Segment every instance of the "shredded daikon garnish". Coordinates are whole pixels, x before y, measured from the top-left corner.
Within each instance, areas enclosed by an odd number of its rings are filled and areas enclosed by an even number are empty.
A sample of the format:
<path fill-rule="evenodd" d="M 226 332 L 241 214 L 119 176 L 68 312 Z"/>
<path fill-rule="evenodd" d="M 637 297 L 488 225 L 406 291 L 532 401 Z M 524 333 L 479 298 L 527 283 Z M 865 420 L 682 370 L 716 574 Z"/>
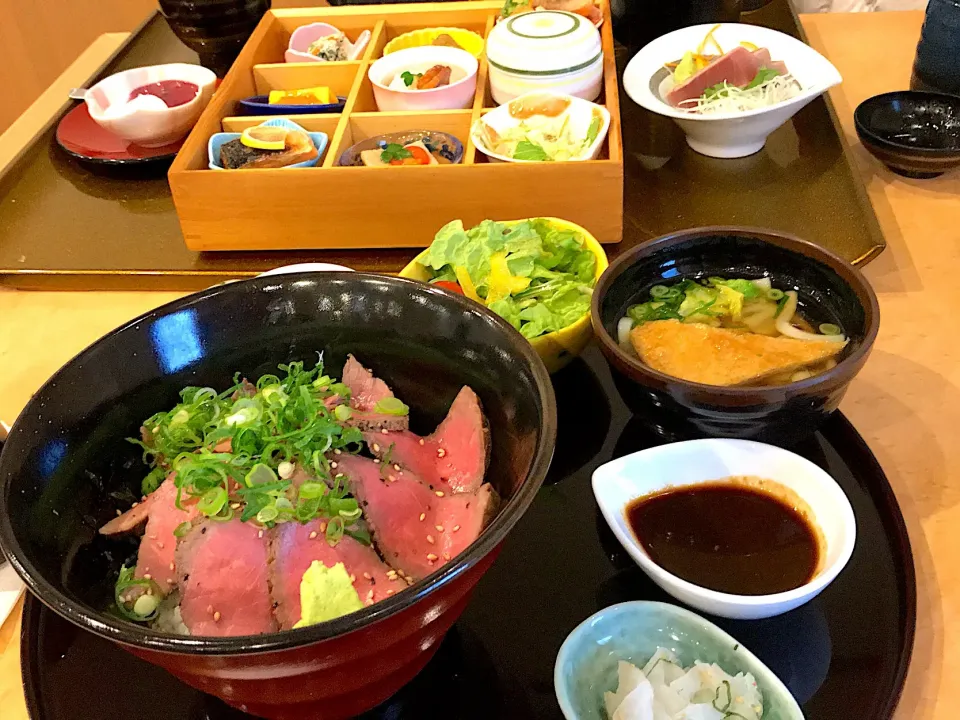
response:
<path fill-rule="evenodd" d="M 681 102 L 678 108 L 696 114 L 716 114 L 741 112 L 759 109 L 780 103 L 797 96 L 802 89 L 792 75 L 786 75 L 776 75 L 754 87 L 742 88 L 725 82 L 720 85 L 709 88 L 699 97 Z"/>

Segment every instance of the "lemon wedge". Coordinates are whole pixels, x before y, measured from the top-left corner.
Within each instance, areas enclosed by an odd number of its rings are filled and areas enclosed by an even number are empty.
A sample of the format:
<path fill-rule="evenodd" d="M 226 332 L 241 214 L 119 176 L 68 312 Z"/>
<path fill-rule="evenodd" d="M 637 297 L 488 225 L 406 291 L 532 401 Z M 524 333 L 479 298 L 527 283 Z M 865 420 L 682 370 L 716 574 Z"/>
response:
<path fill-rule="evenodd" d="M 264 126 L 255 126 L 244 130 L 241 135 L 241 143 L 246 146 L 257 149 L 266 150 L 283 150 L 285 146 L 285 140 L 288 130 L 282 127 Z"/>

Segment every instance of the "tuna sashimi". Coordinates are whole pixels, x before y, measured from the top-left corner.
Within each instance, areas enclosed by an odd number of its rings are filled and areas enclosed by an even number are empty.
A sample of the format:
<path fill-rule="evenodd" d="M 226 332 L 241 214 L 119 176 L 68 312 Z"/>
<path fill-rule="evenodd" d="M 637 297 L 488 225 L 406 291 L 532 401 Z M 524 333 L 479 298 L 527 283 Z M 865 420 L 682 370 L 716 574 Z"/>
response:
<path fill-rule="evenodd" d="M 407 415 L 399 416 L 375 412 L 377 403 L 383 399 L 396 397 L 383 380 L 377 378 L 351 355 L 349 355 L 343 371 L 343 383 L 351 390 L 350 407 L 354 412 L 347 424 L 357 427 L 362 430 L 376 430 L 401 431 L 409 428 L 409 419 Z"/>
<path fill-rule="evenodd" d="M 433 489 L 456 492 L 469 492 L 481 487 L 489 458 L 489 433 L 479 400 L 473 390 L 465 386 L 460 391 L 451 406 L 446 417 L 432 434 L 425 438 L 408 431 L 387 433 L 367 431 L 364 436 L 369 448 L 378 457 L 408 469 Z"/>
<path fill-rule="evenodd" d="M 275 607 L 274 612 L 281 629 L 291 629 L 301 618 L 300 586 L 304 574 L 314 560 L 328 567 L 343 563 L 347 572 L 353 579 L 353 585 L 364 604 L 369 605 L 385 598 L 406 586 L 397 573 L 383 562 L 372 547 L 364 545 L 345 534 L 334 548 L 326 541 L 320 519 L 303 525 L 294 521 L 278 525 L 271 533 L 269 547 L 271 592 Z"/>
<path fill-rule="evenodd" d="M 338 470 L 348 478 L 350 490 L 360 502 L 369 525 L 380 550 L 388 563 L 413 579 L 423 578 L 460 553 L 477 538 L 488 520 L 495 512 L 500 498 L 488 483 L 472 492 L 453 494 L 432 490 L 411 472 L 395 469 L 365 458 L 344 455 L 339 459 Z"/>
<path fill-rule="evenodd" d="M 177 547 L 176 559 L 181 595 L 180 609 L 183 622 L 193 636 L 237 636 L 274 632 L 276 628 L 268 582 L 267 541 L 264 530 L 252 523 L 245 523 L 235 518 L 225 522 L 202 520 L 194 525 Z"/>
<path fill-rule="evenodd" d="M 768 50 L 764 56 L 760 50 L 753 52 L 742 46 L 737 46 L 715 60 L 686 80 L 667 91 L 664 100 L 672 106 L 676 107 L 687 101 L 700 97 L 706 89 L 724 82 L 728 84 L 743 87 L 750 83 L 756 76 L 760 68 L 764 66 L 779 70 L 770 59 Z"/>

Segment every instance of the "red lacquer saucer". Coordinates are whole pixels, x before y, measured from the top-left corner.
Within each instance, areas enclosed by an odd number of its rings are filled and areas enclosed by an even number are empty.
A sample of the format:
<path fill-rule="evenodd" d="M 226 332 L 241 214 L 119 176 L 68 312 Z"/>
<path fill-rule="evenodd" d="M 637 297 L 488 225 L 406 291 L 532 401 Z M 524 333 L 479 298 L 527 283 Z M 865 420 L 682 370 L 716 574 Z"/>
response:
<path fill-rule="evenodd" d="M 81 102 L 64 116 L 57 127 L 56 140 L 60 147 L 67 153 L 82 162 L 101 165 L 122 166 L 139 166 L 172 162 L 185 139 L 161 147 L 153 148 L 146 148 L 123 139 L 109 132 L 96 123 L 90 116 L 86 104 Z"/>

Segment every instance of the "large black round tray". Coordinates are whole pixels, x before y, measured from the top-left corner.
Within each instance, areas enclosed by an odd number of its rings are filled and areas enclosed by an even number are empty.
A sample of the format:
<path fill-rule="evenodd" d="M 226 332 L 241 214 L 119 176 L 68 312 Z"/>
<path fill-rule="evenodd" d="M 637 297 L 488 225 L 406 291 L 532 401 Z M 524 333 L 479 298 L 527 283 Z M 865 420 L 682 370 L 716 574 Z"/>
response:
<path fill-rule="evenodd" d="M 384 719 L 561 718 L 552 682 L 555 656 L 567 633 L 597 609 L 629 599 L 670 599 L 651 583 L 620 547 L 598 512 L 589 483 L 594 468 L 611 459 L 662 442 L 626 411 L 595 348 L 555 377 L 560 418 L 557 452 L 550 476 L 531 509 L 511 534 L 498 561 L 478 586 L 473 600 L 426 669 L 401 692 L 366 717 Z M 892 491 L 876 459 L 848 421 L 837 412 L 813 438 L 794 449 L 827 470 L 848 494 L 856 516 L 858 535 L 855 551 L 846 569 L 816 600 L 783 616 L 760 621 L 733 621 L 711 618 L 747 646 L 778 674 L 802 705 L 807 720 L 885 719 L 891 717 L 901 692 L 912 649 L 916 616 L 916 588 L 913 562 L 904 523 Z M 237 720 L 248 717 L 185 685 L 167 673 L 66 622 L 29 597 L 26 604 L 21 641 L 23 679 L 30 715 L 35 720 Z"/>

